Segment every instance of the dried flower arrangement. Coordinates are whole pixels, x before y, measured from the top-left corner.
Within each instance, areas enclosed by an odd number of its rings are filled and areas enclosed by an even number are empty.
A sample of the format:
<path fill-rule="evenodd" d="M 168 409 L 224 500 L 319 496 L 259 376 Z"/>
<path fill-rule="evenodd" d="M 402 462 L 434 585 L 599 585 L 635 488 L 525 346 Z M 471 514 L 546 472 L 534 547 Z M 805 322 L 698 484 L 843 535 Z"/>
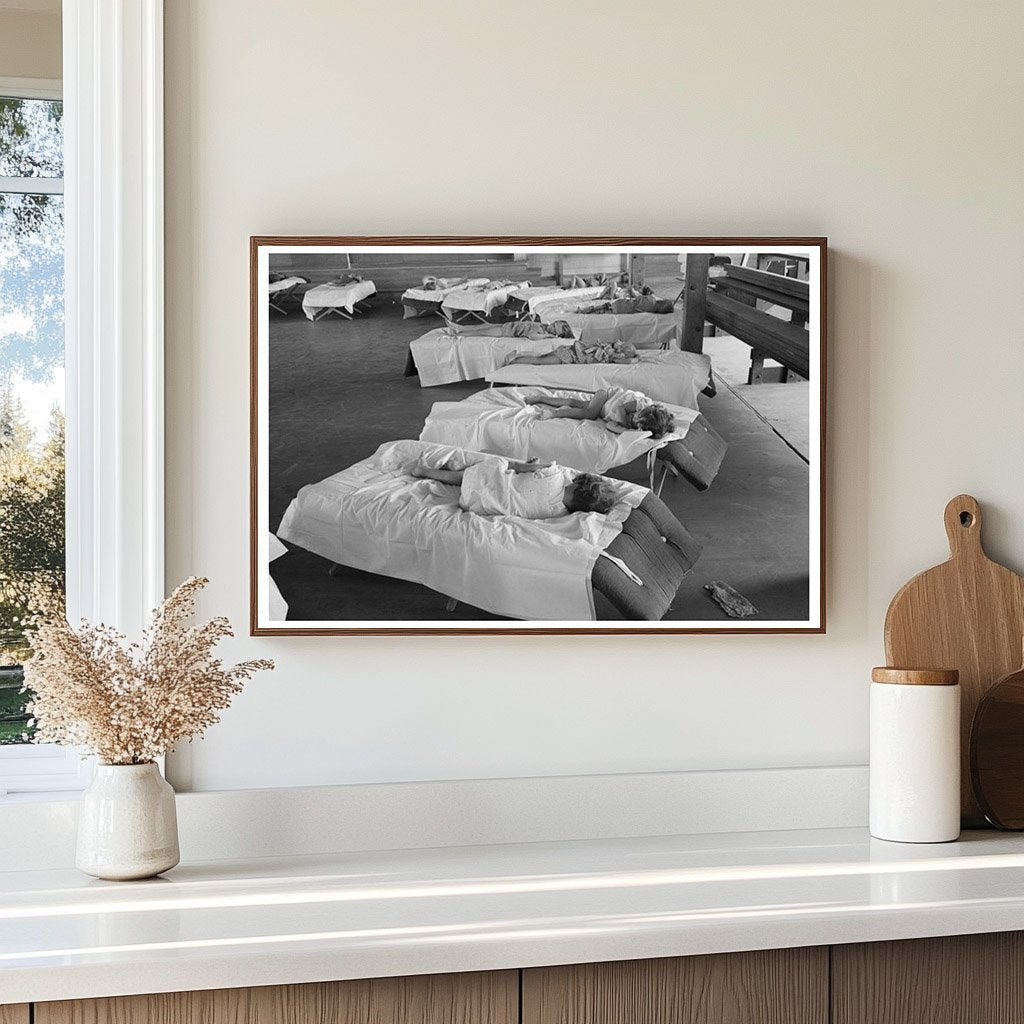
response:
<path fill-rule="evenodd" d="M 212 650 L 221 639 L 234 635 L 226 618 L 218 617 L 203 625 L 188 626 L 198 594 L 209 581 L 195 576 L 185 581 L 156 609 L 140 643 L 127 644 L 126 637 L 110 627 L 83 622 L 77 631 L 62 617 L 38 621 L 33 637 L 34 654 L 25 664 L 25 688 L 35 694 L 28 707 L 37 720 L 36 741 L 86 748 L 107 765 L 148 764 L 183 739 L 195 737 L 213 724 L 252 673 L 275 667 L 270 660 L 249 660 L 226 669 Z"/>

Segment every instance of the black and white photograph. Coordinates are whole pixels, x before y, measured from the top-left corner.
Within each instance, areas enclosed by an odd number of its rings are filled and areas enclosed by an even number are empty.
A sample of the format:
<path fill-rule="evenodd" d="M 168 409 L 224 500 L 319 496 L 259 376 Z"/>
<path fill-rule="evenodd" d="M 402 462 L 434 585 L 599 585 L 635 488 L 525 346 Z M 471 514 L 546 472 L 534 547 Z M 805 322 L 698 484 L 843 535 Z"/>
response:
<path fill-rule="evenodd" d="M 253 634 L 409 632 L 820 632 L 824 630 L 822 518 L 825 248 L 824 239 L 360 239 L 252 238 L 252 630 Z"/>

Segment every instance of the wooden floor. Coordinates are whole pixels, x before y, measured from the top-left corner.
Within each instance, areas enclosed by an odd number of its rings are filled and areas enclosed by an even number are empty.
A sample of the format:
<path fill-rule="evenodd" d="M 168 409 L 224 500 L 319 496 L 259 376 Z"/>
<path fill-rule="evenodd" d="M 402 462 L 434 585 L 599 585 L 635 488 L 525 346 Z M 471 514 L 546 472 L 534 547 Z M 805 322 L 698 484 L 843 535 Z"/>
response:
<path fill-rule="evenodd" d="M 403 377 L 408 342 L 440 324 L 438 318 L 403 319 L 395 297 L 380 297 L 375 311 L 352 322 L 330 319 L 311 324 L 298 313 L 271 317 L 270 486 L 270 529 L 274 531 L 287 505 L 302 485 L 318 481 L 368 456 L 384 441 L 416 437 L 433 402 L 459 400 L 486 386 L 480 381 L 423 389 L 416 378 Z M 702 494 L 680 480 L 668 481 L 662 496 L 683 524 L 704 546 L 704 551 L 665 619 L 715 622 L 727 619 L 702 588 L 712 580 L 728 583 L 756 605 L 759 620 L 802 620 L 808 615 L 808 464 L 735 392 L 720 386 L 717 396 L 701 400 L 702 411 L 730 446 L 717 480 Z M 294 618 L 317 620 L 404 619 L 487 619 L 495 617 L 460 604 L 452 614 L 444 611 L 445 599 L 425 587 L 351 569 L 329 579 L 324 560 L 296 549 L 273 563 L 272 572 Z M 610 474 L 640 483 L 645 482 L 644 466 L 639 461 Z M 755 388 L 736 389 L 745 396 Z"/>

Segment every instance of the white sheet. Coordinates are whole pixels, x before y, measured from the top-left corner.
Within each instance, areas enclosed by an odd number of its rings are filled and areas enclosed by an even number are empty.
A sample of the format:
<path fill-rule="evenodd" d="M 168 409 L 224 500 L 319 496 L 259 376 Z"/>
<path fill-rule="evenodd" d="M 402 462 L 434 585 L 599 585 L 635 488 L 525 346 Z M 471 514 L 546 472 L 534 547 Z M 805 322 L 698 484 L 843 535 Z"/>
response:
<path fill-rule="evenodd" d="M 512 364 L 487 373 L 484 379 L 493 383 L 532 385 L 557 388 L 569 388 L 592 392 L 602 388 L 615 386 L 641 391 L 653 400 L 691 409 L 699 408 L 698 395 L 707 385 L 710 378 L 711 362 L 708 355 L 678 351 L 640 351 L 640 362 L 629 364 L 574 364 L 540 365 Z"/>
<path fill-rule="evenodd" d="M 417 368 L 421 388 L 459 381 L 481 379 L 487 374 L 503 365 L 505 361 L 515 353 L 534 355 L 549 354 L 557 344 L 567 344 L 564 339 L 547 338 L 536 340 L 508 337 L 450 336 L 445 328 L 438 328 L 411 342 L 410 349 Z"/>
<path fill-rule="evenodd" d="M 429 289 L 419 288 L 408 288 L 402 295 L 403 300 L 407 298 L 422 301 L 439 303 L 452 292 L 467 288 L 468 286 L 486 283 L 487 279 L 481 278 L 461 282 L 453 287 Z"/>
<path fill-rule="evenodd" d="M 303 312 L 311 321 L 319 310 L 325 308 L 343 308 L 352 313 L 355 303 L 376 293 L 376 289 L 373 281 L 364 280 L 342 284 L 325 284 L 314 286 L 304 294 L 302 302 Z"/>
<path fill-rule="evenodd" d="M 285 278 L 281 280 L 268 282 L 268 294 L 271 296 L 280 291 L 299 285 L 307 283 L 305 278 L 294 276 Z"/>
<path fill-rule="evenodd" d="M 564 289 L 557 286 L 545 286 L 516 288 L 512 293 L 514 297 L 526 303 L 530 312 L 536 312 L 546 301 L 554 299 L 574 299 L 578 302 L 595 299 L 604 290 L 604 286 L 590 286 L 574 289 Z"/>
<path fill-rule="evenodd" d="M 590 314 L 568 313 L 553 305 L 544 305 L 537 313 L 542 322 L 565 321 L 585 344 L 604 343 L 619 341 L 632 343 L 635 347 L 645 349 L 668 348 L 679 348 L 684 315 L 681 311 L 676 313 Z"/>
<path fill-rule="evenodd" d="M 525 399 L 542 392 L 563 397 L 590 398 L 589 394 L 566 390 L 513 387 L 486 389 L 457 402 L 439 402 L 434 404 L 421 432 L 420 440 L 498 454 L 517 459 L 537 458 L 543 461 L 553 461 L 576 470 L 601 474 L 613 467 L 624 465 L 674 440 L 682 439 L 699 413 L 696 409 L 668 406 L 676 421 L 674 432 L 655 440 L 648 431 L 630 430 L 617 433 L 607 428 L 602 421 L 541 418 L 540 407 L 526 404 Z"/>
<path fill-rule="evenodd" d="M 288 605 L 275 582 L 268 574 L 268 586 L 269 590 L 268 601 L 269 618 L 274 621 L 285 621 L 287 617 Z M 287 549 L 274 533 L 270 533 L 268 539 L 268 563 L 288 553 Z"/>
<path fill-rule="evenodd" d="M 321 482 L 304 487 L 288 507 L 277 532 L 281 538 L 343 565 L 416 582 L 494 614 L 529 620 L 580 621 L 596 618 L 590 579 L 593 563 L 621 530 L 623 522 L 648 492 L 645 488 L 618 482 L 620 500 L 608 515 L 575 513 L 549 520 L 528 520 L 502 516 L 479 516 L 458 506 L 459 488 L 407 475 L 407 471 L 422 455 L 438 464 L 451 457 L 469 462 L 496 457 L 418 441 L 404 440 L 383 444 L 373 456 Z"/>
<path fill-rule="evenodd" d="M 505 304 L 510 293 L 521 285 L 511 284 L 493 288 L 468 289 L 464 286 L 448 294 L 441 303 L 443 308 L 461 311 L 470 311 L 488 314 L 496 308 Z"/>

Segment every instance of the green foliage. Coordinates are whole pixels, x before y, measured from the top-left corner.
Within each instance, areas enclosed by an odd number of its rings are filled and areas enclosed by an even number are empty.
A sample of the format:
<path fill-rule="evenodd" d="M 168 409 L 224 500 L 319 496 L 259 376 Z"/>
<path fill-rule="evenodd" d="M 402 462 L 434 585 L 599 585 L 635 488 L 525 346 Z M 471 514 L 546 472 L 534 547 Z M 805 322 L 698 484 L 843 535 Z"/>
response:
<path fill-rule="evenodd" d="M 64 422 L 62 414 L 54 410 L 49 433 L 43 445 L 35 445 L 19 401 L 8 392 L 0 398 L 0 666 L 17 664 L 31 653 L 31 636 L 26 621 L 34 612 L 46 609 L 62 610 L 65 581 L 65 541 Z M 27 717 L 20 712 L 28 698 L 13 687 L 14 676 L 0 667 L 0 742 L 22 742 Z"/>

